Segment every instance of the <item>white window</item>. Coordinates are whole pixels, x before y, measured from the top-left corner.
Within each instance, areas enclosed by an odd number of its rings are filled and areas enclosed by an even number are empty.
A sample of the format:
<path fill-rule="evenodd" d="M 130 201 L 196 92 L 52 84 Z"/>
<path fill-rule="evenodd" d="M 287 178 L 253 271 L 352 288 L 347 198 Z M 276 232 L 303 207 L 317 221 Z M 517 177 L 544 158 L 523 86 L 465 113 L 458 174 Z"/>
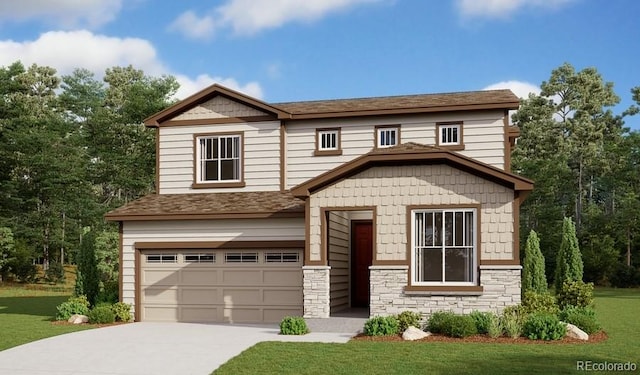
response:
<path fill-rule="evenodd" d="M 197 168 L 198 182 L 239 182 L 241 179 L 241 135 L 221 135 L 219 136 L 203 136 L 198 138 L 197 142 L 198 148 L 197 152 L 198 158 Z"/>
<path fill-rule="evenodd" d="M 460 145 L 460 124 L 449 124 L 445 125 L 439 125 L 440 132 L 439 137 L 439 144 L 444 146 L 449 145 Z"/>
<path fill-rule="evenodd" d="M 331 130 L 318 130 L 318 143 L 317 147 L 318 151 L 330 151 L 339 150 L 339 129 L 335 129 Z"/>
<path fill-rule="evenodd" d="M 377 147 L 379 148 L 390 147 L 394 146 L 398 144 L 398 132 L 399 134 L 398 128 L 385 127 L 381 128 L 377 128 Z"/>
<path fill-rule="evenodd" d="M 477 260 L 476 255 L 476 209 L 453 209 L 435 210 L 412 210 L 412 252 L 411 256 L 412 266 L 411 272 L 413 285 L 475 285 Z"/>

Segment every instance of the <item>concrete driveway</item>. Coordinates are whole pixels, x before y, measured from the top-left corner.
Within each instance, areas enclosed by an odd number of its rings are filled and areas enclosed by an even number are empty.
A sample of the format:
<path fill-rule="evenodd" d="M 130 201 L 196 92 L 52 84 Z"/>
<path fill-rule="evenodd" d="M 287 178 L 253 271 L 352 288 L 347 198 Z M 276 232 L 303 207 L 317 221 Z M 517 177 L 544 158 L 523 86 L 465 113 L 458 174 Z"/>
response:
<path fill-rule="evenodd" d="M 257 343 L 263 341 L 338 342 L 347 342 L 354 333 L 337 333 L 315 332 L 302 336 L 279 336 L 277 326 L 192 324 L 184 323 L 147 323 L 141 322 L 82 331 L 44 339 L 0 352 L 0 374 L 25 375 L 85 375 L 89 374 L 110 375 L 189 374 L 207 375 L 233 357 Z"/>

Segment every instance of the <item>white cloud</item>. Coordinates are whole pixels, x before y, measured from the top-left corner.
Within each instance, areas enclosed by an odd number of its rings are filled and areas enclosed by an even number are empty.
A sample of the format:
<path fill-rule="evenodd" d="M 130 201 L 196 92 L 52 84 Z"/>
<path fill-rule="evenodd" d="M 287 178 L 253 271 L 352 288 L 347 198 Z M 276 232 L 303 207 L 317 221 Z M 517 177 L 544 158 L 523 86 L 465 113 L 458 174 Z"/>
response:
<path fill-rule="evenodd" d="M 181 85 L 177 97 L 182 99 L 211 84 L 216 82 L 255 97 L 261 98 L 263 94 L 260 84 L 256 82 L 250 82 L 243 84 L 232 78 L 214 77 L 203 75 L 193 78 L 172 71 L 160 60 L 154 47 L 149 41 L 137 38 L 119 38 L 100 35 L 84 30 L 77 31 L 55 31 L 44 33 L 37 40 L 18 42 L 8 40 L 0 41 L 0 66 L 8 66 L 19 59 L 26 67 L 32 64 L 44 65 L 54 67 L 60 75 L 70 74 L 75 68 L 85 68 L 93 72 L 97 79 L 101 79 L 106 69 L 116 66 L 124 66 L 131 65 L 138 69 L 142 69 L 147 75 L 158 76 L 164 74 L 173 74 Z"/>
<path fill-rule="evenodd" d="M 507 18 L 518 11 L 524 8 L 530 8 L 557 9 L 575 0 L 456 0 L 456 6 L 458 10 L 463 17 L 498 18 Z"/>
<path fill-rule="evenodd" d="M 190 38 L 197 39 L 208 39 L 213 35 L 214 29 L 213 17 L 206 15 L 203 17 L 199 17 L 192 11 L 187 11 L 182 14 L 172 22 L 168 29 L 171 31 L 176 31 L 181 33 Z"/>
<path fill-rule="evenodd" d="M 517 97 L 525 99 L 529 97 L 529 93 L 540 94 L 540 90 L 539 86 L 527 82 L 521 81 L 512 80 L 508 81 L 504 81 L 492 84 L 482 89 L 485 90 L 510 89 Z"/>
<path fill-rule="evenodd" d="M 213 27 L 206 35 L 199 35 L 199 37 L 210 37 L 214 32 L 213 28 L 230 28 L 237 34 L 250 35 L 266 29 L 276 28 L 290 22 L 310 22 L 321 18 L 330 13 L 342 11 L 361 4 L 377 2 L 382 0 L 246 0 L 229 0 L 224 4 L 213 9 L 208 13 L 199 18 L 191 11 L 184 13 L 175 20 L 169 28 L 183 33 L 187 36 L 193 38 L 195 34 L 189 30 L 189 25 L 182 20 L 186 14 L 197 25 L 202 23 Z"/>
<path fill-rule="evenodd" d="M 91 28 L 98 27 L 113 20 L 122 7 L 122 0 L 6 0 L 0 2 L 0 21 L 15 21 L 19 22 L 32 19 L 39 19 L 59 27 L 68 28 L 81 26 Z"/>

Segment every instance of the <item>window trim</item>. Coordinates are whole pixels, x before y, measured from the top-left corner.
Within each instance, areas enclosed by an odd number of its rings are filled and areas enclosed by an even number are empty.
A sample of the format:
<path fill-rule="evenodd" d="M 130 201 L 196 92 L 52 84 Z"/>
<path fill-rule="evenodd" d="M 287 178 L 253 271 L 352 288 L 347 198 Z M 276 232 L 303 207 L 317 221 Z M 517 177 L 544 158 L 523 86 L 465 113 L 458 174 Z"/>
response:
<path fill-rule="evenodd" d="M 225 132 L 203 133 L 198 133 L 193 135 L 193 182 L 191 187 L 194 189 L 211 188 L 225 188 L 242 187 L 247 186 L 244 179 L 245 163 L 245 139 L 243 130 L 236 132 Z M 199 154 L 199 141 L 201 138 L 214 137 L 220 137 L 223 136 L 239 136 L 240 140 L 239 142 L 240 148 L 239 159 L 240 176 L 239 180 L 227 181 L 200 181 L 199 178 L 200 165 Z"/>
<path fill-rule="evenodd" d="M 405 290 L 410 291 L 449 292 L 477 292 L 481 293 L 483 289 L 479 282 L 479 267 L 481 263 L 481 204 L 464 204 L 462 205 L 427 205 L 407 206 L 407 232 L 409 237 L 407 241 L 407 258 L 409 262 L 408 280 L 408 284 Z M 472 282 L 415 282 L 415 263 L 414 249 L 415 217 L 414 212 L 419 211 L 455 211 L 458 210 L 474 210 L 475 218 L 475 256 L 472 268 Z"/>
<path fill-rule="evenodd" d="M 458 151 L 465 149 L 464 140 L 464 126 L 462 121 L 452 121 L 448 122 L 436 122 L 436 145 L 439 147 L 444 148 L 449 150 Z M 458 127 L 458 143 L 441 143 L 442 132 L 442 128 L 446 128 L 456 126 Z"/>
<path fill-rule="evenodd" d="M 315 147 L 314 156 L 331 156 L 342 155 L 341 134 L 341 127 L 336 127 L 334 128 L 320 128 L 316 129 L 315 134 Z M 330 132 L 336 132 L 336 149 L 324 149 L 324 150 L 320 148 L 321 138 L 322 133 L 327 133 Z"/>
<path fill-rule="evenodd" d="M 395 125 L 381 125 L 375 126 L 374 133 L 374 149 L 382 149 L 397 146 L 401 144 L 401 127 L 400 123 Z M 380 132 L 385 130 L 396 129 L 396 145 L 379 145 L 380 139 Z"/>

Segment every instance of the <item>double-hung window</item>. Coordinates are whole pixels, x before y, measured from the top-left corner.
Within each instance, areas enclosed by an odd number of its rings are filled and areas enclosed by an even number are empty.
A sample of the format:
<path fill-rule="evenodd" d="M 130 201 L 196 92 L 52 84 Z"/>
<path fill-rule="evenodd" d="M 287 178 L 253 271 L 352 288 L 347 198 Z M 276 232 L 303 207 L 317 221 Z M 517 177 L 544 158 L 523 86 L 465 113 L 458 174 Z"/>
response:
<path fill-rule="evenodd" d="M 233 182 L 241 182 L 242 178 L 242 144 L 241 135 L 237 134 L 233 135 L 212 135 L 200 136 L 196 138 L 197 148 L 197 174 L 196 183 L 202 183 Z"/>
<path fill-rule="evenodd" d="M 399 144 L 399 140 L 400 134 L 399 127 L 392 127 L 386 126 L 382 127 L 376 127 L 376 148 L 383 148 L 395 146 Z"/>
<path fill-rule="evenodd" d="M 461 208 L 459 209 L 417 209 L 412 211 L 411 269 L 412 285 L 475 285 L 477 258 L 477 246 L 476 239 L 477 235 L 476 220 L 477 210 L 473 208 Z"/>

